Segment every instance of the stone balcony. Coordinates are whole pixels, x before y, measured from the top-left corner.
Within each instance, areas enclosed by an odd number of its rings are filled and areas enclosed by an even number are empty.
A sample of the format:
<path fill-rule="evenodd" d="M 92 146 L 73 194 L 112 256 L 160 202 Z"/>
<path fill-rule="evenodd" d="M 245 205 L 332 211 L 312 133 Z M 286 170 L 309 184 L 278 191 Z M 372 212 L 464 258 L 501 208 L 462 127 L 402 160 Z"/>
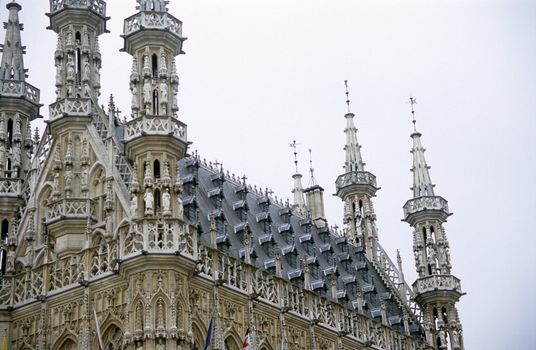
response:
<path fill-rule="evenodd" d="M 372 173 L 365 171 L 353 171 L 341 175 L 337 178 L 336 183 L 336 192 L 338 196 L 344 195 L 340 192 L 344 192 L 349 186 L 356 187 L 361 187 L 371 193 L 372 197 L 377 189 L 376 178 Z"/>
<path fill-rule="evenodd" d="M 182 141 L 187 142 L 187 125 L 176 119 L 177 118 L 162 116 L 145 116 L 134 119 L 125 124 L 124 141 L 127 142 L 141 136 L 150 135 L 174 136 Z"/>
<path fill-rule="evenodd" d="M 432 275 L 426 277 L 420 278 L 413 283 L 413 290 L 416 295 L 422 294 L 427 292 L 438 291 L 455 291 L 462 295 L 461 285 L 460 280 L 452 275 Z"/>
<path fill-rule="evenodd" d="M 86 220 L 88 216 L 92 214 L 92 204 L 90 199 L 85 199 L 65 198 L 67 199 L 62 199 L 52 202 L 48 207 L 46 218 L 47 223 L 54 222 L 61 219 L 82 219 Z"/>
<path fill-rule="evenodd" d="M 51 121 L 58 119 L 64 116 L 89 116 L 92 112 L 91 103 L 91 99 L 81 98 L 65 98 L 50 105 L 49 110 L 49 116 Z"/>
<path fill-rule="evenodd" d="M 182 38 L 182 22 L 166 12 L 140 12 L 124 20 L 124 30 L 123 35 L 127 36 L 142 29 L 152 29 L 168 31 Z"/>
<path fill-rule="evenodd" d="M 66 8 L 85 9 L 89 9 L 104 17 L 106 12 L 106 3 L 102 0 L 50 0 L 50 8 L 52 14 L 60 11 Z"/>
<path fill-rule="evenodd" d="M 415 198 L 407 201 L 403 207 L 404 215 L 404 220 L 409 222 L 414 220 L 413 216 L 414 217 L 421 215 L 439 215 L 441 219 L 445 219 L 450 215 L 448 207 L 448 202 L 443 198 L 439 196 L 424 196 L 422 197 Z"/>
<path fill-rule="evenodd" d="M 0 195 L 4 196 L 15 195 L 20 195 L 22 190 L 21 181 L 17 179 L 9 178 L 0 178 Z"/>
<path fill-rule="evenodd" d="M 40 90 L 24 81 L 8 80 L 0 80 L 0 96 L 20 98 L 22 97 L 35 104 L 38 105 L 40 100 Z"/>

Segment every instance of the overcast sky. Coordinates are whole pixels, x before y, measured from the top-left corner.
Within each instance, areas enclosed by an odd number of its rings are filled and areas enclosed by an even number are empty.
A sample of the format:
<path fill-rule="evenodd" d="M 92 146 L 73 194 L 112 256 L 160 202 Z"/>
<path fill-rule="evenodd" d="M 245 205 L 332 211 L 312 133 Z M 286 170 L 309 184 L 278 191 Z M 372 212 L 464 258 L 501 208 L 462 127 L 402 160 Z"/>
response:
<path fill-rule="evenodd" d="M 447 199 L 454 214 L 445 227 L 452 251 L 453 273 L 460 278 L 466 294 L 458 305 L 467 349 L 529 349 L 536 345 L 536 274 L 534 217 L 536 209 L 535 113 L 536 107 L 536 2 L 527 0 L 408 0 L 404 1 L 324 0 L 174 0 L 170 5 L 171 13 L 184 22 L 185 54 L 177 59 L 180 80 L 180 119 L 188 124 L 189 139 L 204 158 L 221 161 L 227 170 L 248 176 L 250 183 L 270 188 L 281 198 L 291 197 L 293 165 L 289 142 L 295 137 L 299 144 L 300 169 L 306 186 L 309 178 L 307 149 L 312 147 L 316 180 L 325 188 L 326 211 L 330 224 L 341 225 L 343 210 L 340 199 L 333 196 L 335 178 L 343 172 L 345 112 L 344 79 L 349 80 L 352 111 L 357 115 L 358 136 L 367 170 L 375 174 L 381 188 L 375 201 L 381 243 L 395 261 L 397 247 L 401 251 L 407 280 L 411 285 L 415 278 L 411 228 L 401 221 L 403 204 L 411 195 L 411 138 L 409 95 L 417 97 L 416 114 L 437 194 Z M 29 71 L 29 82 L 41 89 L 42 115 L 48 118 L 48 104 L 53 103 L 55 33 L 47 30 L 48 0 L 18 0 L 22 4 L 23 42 L 27 47 L 25 63 Z M 130 99 L 128 87 L 131 59 L 127 53 L 119 53 L 123 19 L 135 12 L 133 0 L 108 0 L 109 33 L 100 37 L 103 62 L 101 104 L 105 104 L 112 92 L 120 109 L 128 116 Z M 8 18 L 2 1 L 2 20 Z"/>

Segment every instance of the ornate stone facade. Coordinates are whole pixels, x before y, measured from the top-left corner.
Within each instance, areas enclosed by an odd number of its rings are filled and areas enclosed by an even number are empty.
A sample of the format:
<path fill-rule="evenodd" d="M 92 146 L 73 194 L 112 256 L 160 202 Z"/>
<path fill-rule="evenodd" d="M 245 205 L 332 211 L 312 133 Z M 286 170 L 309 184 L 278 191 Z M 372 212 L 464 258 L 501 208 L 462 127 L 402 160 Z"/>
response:
<path fill-rule="evenodd" d="M 306 205 L 299 175 L 296 206 L 284 203 L 194 154 L 188 156 L 187 126 L 177 119 L 178 78 L 174 58 L 182 52 L 182 23 L 167 12 L 165 0 L 139 0 L 138 13 L 124 20 L 124 50 L 134 57 L 130 79 L 132 120 L 121 122 L 112 98 L 106 112 L 98 105 L 102 59 L 97 38 L 106 31 L 106 3 L 101 0 L 50 0 L 50 28 L 59 35 L 54 55 L 56 70 L 56 101 L 50 105 L 49 121 L 41 137 L 32 137 L 30 122 L 39 116 L 39 90 L 25 82 L 18 13 L 22 7 L 13 1 L 6 6 L 10 11 L 0 77 L 0 220 L 2 224 L 0 311 L 0 333 L 10 349 L 97 349 L 100 335 L 105 349 L 201 349 L 212 324 L 211 349 L 241 350 L 244 336 L 249 329 L 254 350 L 304 349 L 325 350 L 374 349 L 404 350 L 462 348 L 461 324 L 430 324 L 439 317 L 429 304 L 440 305 L 453 321 L 457 319 L 454 301 L 461 292 L 460 281 L 450 274 L 450 259 L 439 216 L 435 217 L 437 274 L 427 275 L 429 247 L 415 234 L 417 267 L 421 277 L 412 288 L 405 282 L 400 266 L 393 263 L 379 244 L 372 199 L 377 189 L 375 176 L 364 170 L 352 114 L 347 114 L 347 161 L 345 173 L 337 179 L 337 193 L 345 203 L 345 228 L 342 234 L 325 225 L 321 187 L 310 193 Z M 407 220 L 419 230 L 431 225 L 418 214 L 427 208 L 447 213 L 446 201 L 439 197 L 412 199 L 404 208 Z M 455 291 L 447 302 L 440 304 L 430 291 Z M 306 212 L 313 201 L 316 205 L 313 218 Z"/>

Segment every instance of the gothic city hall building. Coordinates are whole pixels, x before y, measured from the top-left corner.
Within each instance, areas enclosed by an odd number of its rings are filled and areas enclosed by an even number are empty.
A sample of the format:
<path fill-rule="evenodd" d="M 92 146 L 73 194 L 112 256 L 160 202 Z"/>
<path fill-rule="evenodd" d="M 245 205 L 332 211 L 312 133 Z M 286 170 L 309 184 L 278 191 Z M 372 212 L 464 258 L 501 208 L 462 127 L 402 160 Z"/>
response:
<path fill-rule="evenodd" d="M 120 119 L 112 98 L 105 108 L 99 104 L 101 68 L 107 56 L 99 50 L 99 37 L 107 31 L 106 3 L 102 0 L 50 0 L 50 29 L 57 34 L 57 46 L 51 58 L 55 64 L 55 86 L 32 86 L 24 62 L 25 47 L 21 41 L 21 5 L 14 1 L 3 4 L 0 14 L 6 20 L 0 71 L 0 221 L 1 225 L 0 330 L 2 349 L 70 350 L 75 349 L 191 349 L 326 350 L 379 349 L 399 350 L 464 349 L 463 332 L 456 305 L 463 294 L 459 279 L 453 275 L 450 248 L 444 225 L 450 215 L 447 200 L 435 193 L 418 130 L 411 133 L 413 190 L 401 212 L 412 233 L 417 280 L 410 285 L 404 279 L 400 256 L 392 260 L 380 245 L 373 202 L 378 187 L 375 175 L 364 167 L 353 113 L 342 114 L 339 120 L 346 137 L 346 161 L 333 189 L 344 205 L 342 230 L 330 227 L 324 212 L 324 189 L 314 181 L 304 188 L 300 172 L 293 174 L 293 201 L 284 202 L 223 169 L 218 163 L 206 162 L 188 148 L 187 125 L 178 118 L 178 66 L 185 42 L 181 21 L 168 12 L 166 0 L 124 1 L 135 13 L 124 21 L 124 51 L 131 56 L 130 80 L 116 83 L 132 92 L 130 118 Z M 48 117 L 43 129 L 34 131 L 31 123 L 41 116 L 40 88 L 55 89 L 55 101 L 48 101 Z"/>

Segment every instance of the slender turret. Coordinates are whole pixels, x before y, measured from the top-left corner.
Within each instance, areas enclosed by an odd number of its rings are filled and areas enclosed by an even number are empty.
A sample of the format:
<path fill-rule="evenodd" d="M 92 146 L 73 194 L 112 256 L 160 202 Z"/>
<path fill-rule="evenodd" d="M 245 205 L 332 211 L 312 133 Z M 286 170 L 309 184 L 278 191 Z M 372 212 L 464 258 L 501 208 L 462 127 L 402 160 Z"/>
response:
<path fill-rule="evenodd" d="M 19 12 L 22 8 L 20 4 L 10 1 L 6 6 L 9 11 L 8 21 L 4 23 L 5 32 L 5 40 L 2 46 L 2 56 L 0 70 L 0 196 L 1 250 L 0 254 L 1 266 L 1 274 L 14 273 L 14 263 L 15 249 L 19 240 L 17 234 L 19 219 L 19 207 L 24 204 L 23 193 L 23 182 L 30 169 L 30 163 L 34 145 L 31 133 L 31 121 L 39 117 L 39 90 L 26 82 L 26 71 L 24 67 L 23 56 L 26 50 L 21 41 L 21 31 L 24 27 L 19 21 Z M 26 239 L 34 240 L 34 232 L 29 230 Z"/>
<path fill-rule="evenodd" d="M 292 177 L 294 181 L 292 192 L 294 197 L 292 209 L 296 214 L 303 216 L 306 214 L 307 210 L 304 197 L 304 192 L 302 184 L 302 175 L 298 169 L 297 148 L 297 144 L 296 140 L 292 140 L 294 141 L 290 145 L 294 150 L 293 154 L 294 154 L 295 173 Z"/>
<path fill-rule="evenodd" d="M 424 156 L 424 149 L 421 143 L 421 133 L 417 132 L 415 126 L 414 109 L 415 99 L 411 98 L 414 131 L 411 135 L 413 142 L 413 147 L 411 151 L 413 155 L 413 198 L 407 201 L 404 207 L 404 221 L 408 222 L 414 229 L 413 236 L 413 246 L 418 277 L 417 281 L 413 285 L 416 302 L 423 308 L 424 318 L 424 324 L 428 343 L 439 349 L 449 349 L 458 350 L 463 349 L 462 327 L 460 322 L 455 304 L 463 294 L 461 290 L 460 280 L 451 274 L 451 263 L 449 251 L 449 245 L 443 225 L 450 215 L 447 201 L 443 198 L 434 194 L 428 166 Z"/>
<path fill-rule="evenodd" d="M 346 144 L 344 148 L 346 155 L 346 159 L 344 167 L 345 173 L 339 176 L 336 181 L 336 195 L 340 197 L 344 203 L 344 212 L 345 232 L 352 244 L 364 247 L 367 255 L 371 260 L 376 257 L 378 240 L 377 229 L 375 223 L 376 217 L 371 198 L 375 196 L 377 190 L 379 189 L 376 185 L 376 178 L 372 173 L 365 171 L 365 164 L 362 160 L 361 151 L 361 147 L 358 142 L 357 133 L 357 129 L 354 122 L 355 115 L 350 112 L 350 103 L 347 82 L 345 81 L 348 111 L 345 115 L 346 121 L 346 128 L 344 131 L 346 135 Z"/>

